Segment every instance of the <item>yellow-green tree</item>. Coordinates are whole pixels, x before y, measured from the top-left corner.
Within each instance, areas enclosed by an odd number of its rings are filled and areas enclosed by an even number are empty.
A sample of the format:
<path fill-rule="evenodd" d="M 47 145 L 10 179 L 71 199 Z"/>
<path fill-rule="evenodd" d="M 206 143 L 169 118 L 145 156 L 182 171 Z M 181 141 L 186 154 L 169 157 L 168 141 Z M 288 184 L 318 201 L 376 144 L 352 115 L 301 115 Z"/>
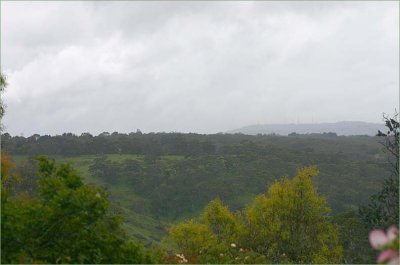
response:
<path fill-rule="evenodd" d="M 170 235 L 166 242 L 168 241 L 176 253 L 182 253 L 189 258 L 194 257 L 202 253 L 206 249 L 217 243 L 216 238 L 212 233 L 210 229 L 206 225 L 198 223 L 194 219 L 187 221 L 171 227 L 169 231 Z"/>
<path fill-rule="evenodd" d="M 237 215 L 233 213 L 222 203 L 220 199 L 215 199 L 208 204 L 201 215 L 199 222 L 191 220 L 172 226 L 169 231 L 169 235 L 163 242 L 178 255 L 166 260 L 167 262 L 210 263 L 232 264 L 233 263 L 262 263 L 266 262 L 265 257 L 248 249 L 241 247 L 238 243 L 239 237 L 243 228 Z"/>
<path fill-rule="evenodd" d="M 240 229 L 240 223 L 232 212 L 225 206 L 219 198 L 217 198 L 209 203 L 204 210 L 201 217 L 202 222 L 208 227 L 216 238 L 218 242 L 237 242 L 238 237 Z"/>
<path fill-rule="evenodd" d="M 199 219 L 199 223 L 193 220 L 172 226 L 169 235 L 165 240 L 175 253 L 183 254 L 187 259 L 182 261 L 193 263 L 297 263 L 340 263 L 342 259 L 342 248 L 339 243 L 339 235 L 338 230 L 332 223 L 329 216 L 330 210 L 327 206 L 325 198 L 317 194 L 312 178 L 318 175 L 318 170 L 314 167 L 307 167 L 299 170 L 296 176 L 291 179 L 285 178 L 274 183 L 268 190 L 267 194 L 256 197 L 253 203 L 241 213 L 233 213 L 218 199 L 210 202 L 205 208 Z"/>
<path fill-rule="evenodd" d="M 325 198 L 317 194 L 312 178 L 318 175 L 318 170 L 314 167 L 301 168 L 293 179 L 284 178 L 274 183 L 269 189 L 266 195 L 260 195 L 255 200 L 245 211 L 245 221 L 246 233 L 243 239 L 254 251 L 264 254 L 274 263 L 284 262 L 299 263 L 340 263 L 342 259 L 342 248 L 339 244 L 339 236 L 337 228 L 332 224 L 328 215 L 330 210 L 327 206 Z"/>

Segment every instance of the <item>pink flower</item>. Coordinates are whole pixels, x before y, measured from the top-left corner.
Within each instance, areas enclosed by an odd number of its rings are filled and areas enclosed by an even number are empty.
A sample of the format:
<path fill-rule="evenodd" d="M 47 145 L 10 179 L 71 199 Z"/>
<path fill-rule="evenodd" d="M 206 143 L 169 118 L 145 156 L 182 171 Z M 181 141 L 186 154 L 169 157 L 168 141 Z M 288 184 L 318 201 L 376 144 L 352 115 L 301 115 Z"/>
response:
<path fill-rule="evenodd" d="M 370 232 L 369 239 L 372 247 L 382 251 L 379 255 L 377 259 L 377 263 L 383 263 L 400 265 L 399 252 L 396 246 L 395 241 L 399 239 L 399 230 L 394 226 L 392 226 L 386 230 L 386 234 L 383 230 L 376 229 Z"/>
<path fill-rule="evenodd" d="M 378 229 L 374 229 L 376 230 L 371 231 L 369 235 L 369 240 L 371 245 L 374 249 L 378 249 L 387 244 L 390 243 L 391 239 L 390 241 L 388 237 L 384 232 L 384 231 Z"/>
<path fill-rule="evenodd" d="M 397 255 L 396 251 L 392 250 L 393 249 L 390 249 L 386 250 L 380 253 L 380 254 L 377 259 L 377 263 L 382 263 L 386 262 L 391 259 L 396 257 Z"/>
<path fill-rule="evenodd" d="M 398 235 L 399 232 L 397 228 L 398 227 L 392 226 L 389 228 L 388 227 L 387 234 L 389 241 L 392 241 L 396 239 Z"/>

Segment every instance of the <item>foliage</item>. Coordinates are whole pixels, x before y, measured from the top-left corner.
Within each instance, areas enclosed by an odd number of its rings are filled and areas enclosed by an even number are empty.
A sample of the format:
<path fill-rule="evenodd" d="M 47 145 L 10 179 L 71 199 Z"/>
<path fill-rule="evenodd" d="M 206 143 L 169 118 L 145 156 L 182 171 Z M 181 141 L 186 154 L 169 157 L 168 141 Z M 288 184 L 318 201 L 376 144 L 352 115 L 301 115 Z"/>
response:
<path fill-rule="evenodd" d="M 355 161 L 343 155 L 328 155 L 307 151 L 295 151 L 282 148 L 265 147 L 244 143 L 229 154 L 192 157 L 174 156 L 161 156 L 156 162 L 146 161 L 141 155 L 120 155 L 57 157 L 57 161 L 73 164 L 85 178 L 85 183 L 94 183 L 99 186 L 105 186 L 111 195 L 109 199 L 123 211 L 126 226 L 130 235 L 146 244 L 155 243 L 165 235 L 165 224 L 198 215 L 208 202 L 214 198 L 219 197 L 233 210 L 241 209 L 276 180 L 279 175 L 295 173 L 296 167 L 313 163 L 317 165 L 322 175 L 314 180 L 319 192 L 325 195 L 334 215 L 344 210 L 356 209 L 360 203 L 379 190 L 380 176 L 391 173 L 378 161 Z M 36 177 L 34 164 L 25 156 L 15 156 L 17 170 L 23 179 L 17 186 L 18 190 L 27 189 L 28 193 L 34 193 L 35 186 L 31 185 Z"/>
<path fill-rule="evenodd" d="M 0 71 L 0 130 L 1 132 L 3 128 L 2 123 L 2 119 L 4 115 L 5 111 L 5 107 L 1 97 L 1 95 L 4 91 L 7 85 L 6 78 Z"/>
<path fill-rule="evenodd" d="M 390 225 L 399 223 L 399 171 L 400 125 L 397 120 L 398 114 L 397 114 L 392 119 L 384 115 L 385 124 L 388 130 L 386 133 L 378 132 L 378 136 L 384 137 L 383 145 L 388 154 L 388 160 L 391 165 L 391 176 L 384 179 L 381 191 L 371 197 L 369 204 L 366 206 L 360 207 L 360 215 L 369 228 L 380 228 L 389 227 Z"/>
<path fill-rule="evenodd" d="M 374 259 L 375 253 L 370 247 L 368 240 L 368 236 L 369 230 L 356 213 L 355 211 L 346 211 L 334 216 L 333 220 L 339 229 L 340 239 L 340 243 L 343 247 L 343 262 L 346 264 L 370 264 L 374 263 Z"/>
<path fill-rule="evenodd" d="M 283 180 L 275 182 L 269 189 L 267 195 L 261 195 L 257 197 L 251 206 L 247 208 L 246 212 L 247 242 L 254 250 L 267 256 L 273 263 L 277 262 L 281 262 L 282 257 L 294 263 L 336 263 L 341 262 L 342 253 L 342 249 L 338 241 L 338 229 L 331 224 L 328 214 L 330 210 L 326 205 L 325 198 L 317 195 L 315 188 L 312 182 L 312 177 L 316 176 L 318 172 L 315 167 L 302 168 L 293 179 L 284 178 Z"/>
<path fill-rule="evenodd" d="M 10 156 L 3 150 L 1 150 L 1 199 L 1 203 L 6 202 L 12 190 L 13 183 L 17 182 L 18 181 L 18 177 L 14 174 L 13 175 L 12 170 L 15 166 Z"/>
<path fill-rule="evenodd" d="M 316 164 L 321 172 L 321 177 L 314 180 L 319 192 L 325 195 L 329 206 L 335 214 L 345 210 L 355 209 L 372 194 L 380 189 L 380 178 L 390 175 L 389 167 L 380 151 L 379 137 L 358 136 L 350 137 L 334 137 L 294 136 L 290 137 L 270 136 L 226 135 L 168 134 L 148 134 L 134 133 L 129 135 L 114 133 L 95 136 L 87 134 L 76 136 L 69 134 L 53 136 L 12 137 L 6 133 L 1 136 L 4 144 L 10 152 L 24 154 L 46 153 L 64 155 L 55 157 L 60 161 L 71 162 L 85 178 L 85 183 L 94 183 L 100 186 L 105 186 L 110 193 L 110 199 L 125 218 L 124 227 L 131 237 L 142 241 L 147 246 L 156 244 L 165 234 L 165 225 L 198 215 L 208 202 L 214 198 L 219 197 L 234 211 L 241 209 L 276 180 L 276 176 L 294 173 L 298 166 Z M 33 183 L 37 176 L 33 173 L 35 166 L 27 163 L 27 156 L 16 156 L 16 162 L 22 179 L 15 187 L 18 192 L 33 188 L 28 194 L 35 194 Z M 219 255 L 222 248 L 232 250 L 230 246 L 231 242 L 225 242 L 217 248 L 209 249 L 207 259 L 205 255 L 202 260 L 210 260 Z M 195 143 L 208 142 L 216 148 L 208 153 L 195 148 Z M 350 223 L 356 220 L 349 218 L 347 227 L 346 219 L 336 223 L 342 230 L 351 235 Z M 239 228 L 239 238 L 233 242 L 245 249 L 243 230 Z M 352 240 L 341 237 L 342 245 L 358 242 L 363 246 L 366 240 Z M 254 258 L 246 251 L 247 261 L 263 256 L 255 251 Z M 171 262 L 178 262 L 176 255 L 168 255 L 166 261 L 172 257 Z M 344 250 L 344 257 L 349 261 L 349 253 Z M 217 257 L 220 263 L 229 256 Z M 234 218 L 243 222 L 243 214 L 240 218 L 233 214 Z M 356 227 L 353 231 L 360 231 L 359 237 L 361 238 L 361 228 Z M 361 259 L 361 255 L 356 254 L 353 259 Z M 150 150 L 155 150 L 153 157 L 149 155 Z M 92 153 L 96 155 L 74 155 Z M 194 262 L 192 257 L 185 258 Z"/>
<path fill-rule="evenodd" d="M 18 176 L 18 181 L 12 183 L 13 190 L 13 194 L 17 196 L 33 196 L 33 197 L 37 196 L 38 190 L 37 180 L 38 178 L 37 174 L 38 170 L 38 164 L 36 159 L 31 157 L 17 167 L 12 170 L 15 175 Z"/>
<path fill-rule="evenodd" d="M 167 257 L 166 261 L 182 263 L 182 256 L 190 263 L 232 263 L 266 263 L 265 257 L 248 249 L 244 249 L 237 244 L 242 227 L 237 216 L 230 212 L 228 208 L 218 199 L 210 202 L 204 210 L 202 214 L 199 223 L 192 219 L 178 224 L 171 227 L 169 231 L 169 236 L 163 240 L 165 246 L 169 246 L 173 251 L 172 256 Z M 178 253 L 178 259 L 174 259 L 173 253 Z"/>
<path fill-rule="evenodd" d="M 171 236 L 169 240 L 173 245 L 175 250 L 180 251 L 186 256 L 192 258 L 198 254 L 203 250 L 213 246 L 217 243 L 216 239 L 207 225 L 198 223 L 192 219 L 190 220 L 171 227 L 169 231 Z"/>
<path fill-rule="evenodd" d="M 361 136 L 348 136 L 328 137 L 323 134 L 316 134 L 290 137 L 273 135 L 259 135 L 255 136 L 239 134 L 214 134 L 204 135 L 191 133 L 187 134 L 179 133 L 150 133 L 144 134 L 136 132 L 127 134 L 115 132 L 111 134 L 102 133 L 96 137 L 88 133 L 84 133 L 79 136 L 71 133 L 53 136 L 36 134 L 29 137 L 15 136 L 5 133 L 2 136 L 4 146 L 13 155 L 58 155 L 67 156 L 113 154 L 130 154 L 145 155 L 151 158 L 168 155 L 178 155 L 190 157 L 209 155 L 242 154 L 258 154 L 263 151 L 263 147 L 269 147 L 275 151 L 280 149 L 289 150 L 294 152 L 305 151 L 325 154 L 346 156 L 352 160 L 374 160 L 379 153 L 379 137 Z"/>
<path fill-rule="evenodd" d="M 116 189 L 130 187 L 133 194 L 142 198 L 140 205 L 149 204 L 148 208 L 134 207 L 142 213 L 148 214 L 158 218 L 173 220 L 184 215 L 196 215 L 212 198 L 219 197 L 234 210 L 242 208 L 252 197 L 261 192 L 276 179 L 276 175 L 282 175 L 285 171 L 294 174 L 296 167 L 313 163 L 317 164 L 321 170 L 323 178 L 315 180 L 319 190 L 327 196 L 329 205 L 335 213 L 347 209 L 356 208 L 359 203 L 365 200 L 379 188 L 377 174 L 387 174 L 386 170 L 380 163 L 352 161 L 342 156 L 325 156 L 317 153 L 303 152 L 291 152 L 285 149 L 276 149 L 269 147 L 255 147 L 249 148 L 246 144 L 238 146 L 234 154 L 212 155 L 174 159 L 163 156 L 158 160 L 152 162 L 141 158 L 114 160 L 102 158 L 96 159 L 89 167 L 89 173 L 96 179 L 103 181 Z"/>
<path fill-rule="evenodd" d="M 81 177 L 67 164 L 56 167 L 54 161 L 50 161 L 45 157 L 39 157 L 38 188 L 38 196 L 29 198 L 13 196 L 6 192 L 2 198 L 1 226 L 2 230 L 1 238 L 2 242 L 1 261 L 5 263 L 149 263 L 153 261 L 150 255 L 138 244 L 129 241 L 121 227 L 121 219 L 109 211 L 109 204 L 106 193 L 102 189 L 83 184 Z M 7 177 L 7 170 L 2 170 L 2 183 Z"/>
<path fill-rule="evenodd" d="M 274 183 L 269 189 L 267 194 L 258 196 L 250 206 L 241 214 L 233 214 L 219 199 L 212 201 L 204 210 L 198 223 L 192 220 L 174 226 L 170 229 L 170 233 L 165 242 L 171 246 L 175 253 L 182 253 L 191 262 L 232 263 L 243 262 L 240 255 L 242 252 L 255 255 L 253 262 L 260 259 L 274 263 L 340 263 L 342 259 L 342 248 L 339 243 L 339 236 L 337 227 L 332 224 L 328 215 L 329 211 L 324 198 L 317 194 L 311 178 L 319 173 L 313 166 L 299 170 L 297 175 L 292 179 L 285 178 Z"/>
<path fill-rule="evenodd" d="M 229 242 L 233 242 L 237 241 L 240 231 L 241 226 L 236 217 L 230 211 L 225 205 L 223 205 L 221 200 L 218 198 L 209 203 L 205 208 L 201 216 L 201 218 L 204 224 L 211 229 L 211 231 L 216 238 L 217 242 L 222 242 L 224 241 Z"/>
<path fill-rule="evenodd" d="M 168 133 L 151 133 L 147 134 L 137 133 L 123 134 L 115 132 L 111 134 L 104 133 L 95 137 L 85 132 L 80 136 L 67 133 L 55 136 L 41 135 L 34 135 L 30 137 L 11 136 L 6 133 L 1 136 L 3 145 L 11 155 L 39 155 L 46 154 L 62 159 L 76 161 L 75 167 L 82 168 L 80 159 L 106 154 L 122 159 L 100 159 L 99 163 L 94 161 L 89 179 L 115 189 L 130 187 L 135 197 L 139 196 L 146 201 L 146 207 L 142 207 L 134 202 L 143 214 L 173 220 L 183 215 L 190 216 L 196 215 L 209 201 L 218 196 L 234 210 L 241 208 L 279 176 L 285 173 L 293 174 L 298 166 L 314 164 L 318 166 L 323 177 L 315 181 L 319 191 L 327 196 L 329 205 L 334 213 L 346 210 L 355 209 L 380 189 L 379 179 L 389 174 L 388 165 L 380 149 L 379 137 L 359 136 L 346 137 L 300 136 L 289 137 L 268 135 L 255 136 L 236 134 L 219 134 L 211 135 Z M 123 162 L 125 156 L 131 162 Z M 180 159 L 169 159 L 172 155 Z M 127 165 L 136 161 L 136 165 Z M 86 166 L 82 172 L 86 174 Z"/>
<path fill-rule="evenodd" d="M 393 118 L 391 118 L 384 114 L 383 117 L 386 126 L 388 130 L 385 134 L 379 130 L 377 136 L 384 137 L 383 145 L 388 153 L 390 154 L 389 161 L 392 165 L 393 177 L 397 178 L 399 175 L 399 156 L 400 148 L 399 150 L 400 142 L 400 124 L 398 120 L 398 113 L 396 113 Z"/>

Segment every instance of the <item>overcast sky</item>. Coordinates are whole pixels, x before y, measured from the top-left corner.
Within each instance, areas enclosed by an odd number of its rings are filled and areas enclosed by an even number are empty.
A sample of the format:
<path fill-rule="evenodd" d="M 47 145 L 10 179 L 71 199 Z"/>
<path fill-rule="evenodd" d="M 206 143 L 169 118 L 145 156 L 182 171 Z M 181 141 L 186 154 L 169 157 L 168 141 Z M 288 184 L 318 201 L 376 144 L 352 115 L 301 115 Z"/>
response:
<path fill-rule="evenodd" d="M 88 132 L 95 134 L 105 131 L 130 132 L 140 128 L 143 132 L 158 131 L 169 131 L 212 133 L 221 132 L 252 124 L 275 123 L 297 123 L 351 121 L 381 122 L 382 112 L 393 113 L 399 104 L 399 2 L 302 2 L 102 2 L 1 2 L 1 65 L 9 84 L 3 98 L 7 106 L 4 122 L 5 130 L 14 135 L 77 133 Z"/>

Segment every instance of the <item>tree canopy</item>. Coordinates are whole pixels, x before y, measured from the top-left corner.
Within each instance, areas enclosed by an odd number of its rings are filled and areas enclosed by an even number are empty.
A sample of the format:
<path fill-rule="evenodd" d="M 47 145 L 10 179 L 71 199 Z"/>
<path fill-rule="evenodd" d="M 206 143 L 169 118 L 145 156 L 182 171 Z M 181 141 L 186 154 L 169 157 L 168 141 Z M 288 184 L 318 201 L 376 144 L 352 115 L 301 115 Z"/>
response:
<path fill-rule="evenodd" d="M 12 187 L 6 184 L 9 164 L 2 162 L 2 186 L 6 190 L 2 190 L 1 235 L 2 239 L 1 259 L 2 263 L 149 263 L 153 262 L 152 257 L 138 244 L 129 240 L 121 226 L 122 222 L 121 218 L 108 210 L 110 205 L 107 193 L 102 189 L 89 185 L 84 185 L 82 179 L 69 164 L 57 166 L 54 161 L 50 161 L 45 157 L 39 157 L 39 168 L 38 193 L 37 197 L 13 196 L 11 191 Z"/>

